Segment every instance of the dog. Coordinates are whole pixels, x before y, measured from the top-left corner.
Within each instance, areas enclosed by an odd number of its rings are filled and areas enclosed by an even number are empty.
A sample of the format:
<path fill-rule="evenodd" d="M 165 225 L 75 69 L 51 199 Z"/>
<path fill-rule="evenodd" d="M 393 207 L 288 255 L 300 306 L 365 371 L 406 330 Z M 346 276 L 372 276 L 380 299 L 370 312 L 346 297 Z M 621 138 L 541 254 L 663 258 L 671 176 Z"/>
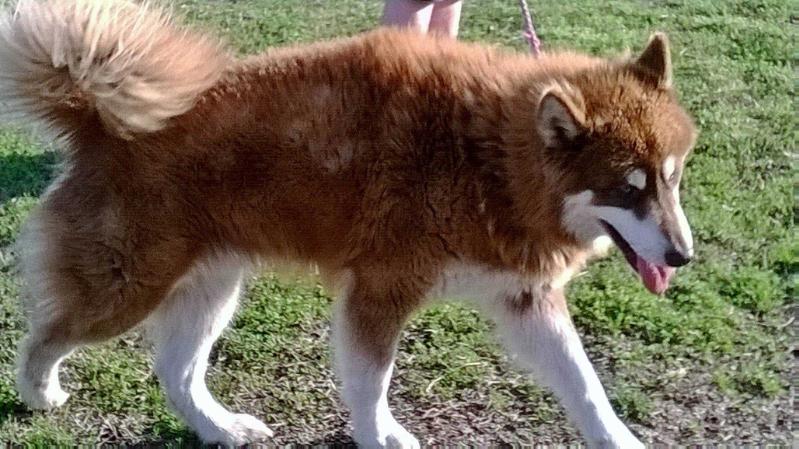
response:
<path fill-rule="evenodd" d="M 655 33 L 639 55 L 605 59 L 558 51 L 537 58 L 492 48 L 384 29 L 330 42 L 276 49 L 240 60 L 210 36 L 184 28 L 152 5 L 102 0 L 22 0 L 0 20 L 0 98 L 3 122 L 34 125 L 63 152 L 64 166 L 24 225 L 17 244 L 29 330 L 19 349 L 17 389 L 31 408 L 50 409 L 68 400 L 57 379 L 59 363 L 78 347 L 114 337 L 142 324 L 155 345 L 154 369 L 174 409 L 203 441 L 235 445 L 267 440 L 273 433 L 254 416 L 230 412 L 210 395 L 204 380 L 210 348 L 233 316 L 244 276 L 263 262 L 288 261 L 317 266 L 325 282 L 341 294 L 332 328 L 342 399 L 351 410 L 354 441 L 368 447 L 419 447 L 419 442 L 394 419 L 386 398 L 399 334 L 411 314 L 438 297 L 471 300 L 492 319 L 508 351 L 557 397 L 591 448 L 643 448 L 614 412 L 584 350 L 567 311 L 563 289 L 569 278 L 615 242 L 647 289 L 662 294 L 675 270 L 693 258 L 693 241 L 678 193 L 685 162 L 698 134 L 690 117 L 675 98 L 667 36 Z"/>

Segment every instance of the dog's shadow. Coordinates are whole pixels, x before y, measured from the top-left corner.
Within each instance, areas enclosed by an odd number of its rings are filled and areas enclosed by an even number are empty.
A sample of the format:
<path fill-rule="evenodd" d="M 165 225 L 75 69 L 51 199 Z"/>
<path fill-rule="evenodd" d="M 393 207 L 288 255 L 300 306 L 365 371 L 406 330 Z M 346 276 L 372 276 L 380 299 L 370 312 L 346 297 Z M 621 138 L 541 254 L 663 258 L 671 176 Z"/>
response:
<path fill-rule="evenodd" d="M 4 397 L 0 398 L 0 425 L 2 425 L 6 422 L 13 419 L 20 421 L 24 421 L 28 420 L 33 416 L 34 412 L 29 409 L 16 398 L 16 396 Z"/>
<path fill-rule="evenodd" d="M 20 197 L 31 197 L 35 198 L 42 194 L 54 175 L 56 163 L 59 159 L 56 153 L 51 151 L 31 153 L 27 152 L 12 152 L 5 153 L 0 152 L 0 208 L 12 207 L 11 213 L 15 214 L 13 203 Z M 0 248 L 12 244 L 16 236 L 7 232 L 0 232 Z"/>
<path fill-rule="evenodd" d="M 310 443 L 308 446 L 313 447 L 325 447 L 348 448 L 355 448 L 357 446 L 347 429 L 340 429 L 336 431 Z"/>
<path fill-rule="evenodd" d="M 217 447 L 203 444 L 195 434 L 186 428 L 182 429 L 160 433 L 160 438 L 127 446 L 133 448 L 176 448 L 199 447 Z M 151 428 L 148 434 L 155 433 Z"/>
<path fill-rule="evenodd" d="M 56 152 L 49 151 L 34 153 L 21 153 L 15 152 L 0 154 L 0 206 L 14 198 L 22 196 L 36 196 L 40 195 L 52 178 L 57 158 Z"/>
<path fill-rule="evenodd" d="M 130 446 L 135 448 L 168 447 L 187 447 L 220 448 L 224 446 L 212 444 L 205 444 L 191 431 L 187 428 L 184 429 L 162 433 L 159 439 L 141 443 Z M 348 433 L 343 429 L 339 431 L 326 436 L 309 444 L 302 444 L 301 447 L 349 448 L 355 448 L 357 446 Z M 259 448 L 274 447 L 274 444 L 269 442 L 251 444 L 244 447 L 251 448 Z"/>

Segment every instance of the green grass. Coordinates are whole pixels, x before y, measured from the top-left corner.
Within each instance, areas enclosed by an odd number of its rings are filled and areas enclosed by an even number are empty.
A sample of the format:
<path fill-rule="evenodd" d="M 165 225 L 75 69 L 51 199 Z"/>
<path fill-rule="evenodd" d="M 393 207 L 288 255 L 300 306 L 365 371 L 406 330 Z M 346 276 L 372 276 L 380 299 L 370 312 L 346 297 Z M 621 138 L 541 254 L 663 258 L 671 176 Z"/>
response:
<path fill-rule="evenodd" d="M 695 117 L 702 133 L 686 172 L 682 197 L 697 240 L 698 260 L 680 272 L 667 296 L 659 298 L 646 293 L 617 255 L 595 264 L 568 288 L 571 311 L 617 410 L 648 441 L 691 443 L 705 441 L 790 442 L 789 392 L 791 316 L 799 289 L 799 236 L 794 228 L 797 133 L 795 91 L 796 25 L 789 23 L 799 4 L 780 0 L 613 0 L 606 2 L 577 0 L 570 2 L 532 2 L 538 27 L 547 48 L 570 47 L 604 55 L 642 46 L 651 30 L 669 31 L 673 45 L 676 83 L 682 100 Z M 24 330 L 10 248 L 20 225 L 53 174 L 58 158 L 24 134 L 9 130 L 0 132 L 0 440 L 34 444 L 119 442 L 195 442 L 194 437 L 169 411 L 151 370 L 149 355 L 136 335 L 84 350 L 69 359 L 62 374 L 63 384 L 73 395 L 65 407 L 49 413 L 29 412 L 14 393 L 12 370 L 15 347 Z M 399 419 L 426 442 L 486 442 L 577 441 L 552 398 L 510 367 L 490 336 L 490 325 L 469 308 L 442 304 L 414 318 L 404 337 L 392 397 Z M 277 432 L 279 443 L 338 441 L 348 431 L 329 367 L 327 322 L 330 298 L 312 282 L 282 282 L 268 275 L 251 283 L 241 311 L 214 351 L 208 383 L 219 398 L 234 409 L 259 415 Z M 217 31 L 243 52 L 253 52 L 270 46 L 354 34 L 378 23 L 381 1 L 185 0 L 174 4 L 192 22 Z M 512 0 L 466 0 L 461 37 L 524 49 L 518 31 L 521 18 Z"/>

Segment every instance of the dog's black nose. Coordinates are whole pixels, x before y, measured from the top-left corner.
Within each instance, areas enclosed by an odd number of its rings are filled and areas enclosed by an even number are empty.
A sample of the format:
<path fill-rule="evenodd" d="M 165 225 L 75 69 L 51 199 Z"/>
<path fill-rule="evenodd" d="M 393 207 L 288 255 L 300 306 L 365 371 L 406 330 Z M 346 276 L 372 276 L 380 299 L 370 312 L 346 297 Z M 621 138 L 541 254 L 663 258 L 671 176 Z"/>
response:
<path fill-rule="evenodd" d="M 668 265 L 672 267 L 680 267 L 685 265 L 689 263 L 692 259 L 691 255 L 686 255 L 681 252 L 677 250 L 671 250 L 665 253 L 665 260 Z"/>

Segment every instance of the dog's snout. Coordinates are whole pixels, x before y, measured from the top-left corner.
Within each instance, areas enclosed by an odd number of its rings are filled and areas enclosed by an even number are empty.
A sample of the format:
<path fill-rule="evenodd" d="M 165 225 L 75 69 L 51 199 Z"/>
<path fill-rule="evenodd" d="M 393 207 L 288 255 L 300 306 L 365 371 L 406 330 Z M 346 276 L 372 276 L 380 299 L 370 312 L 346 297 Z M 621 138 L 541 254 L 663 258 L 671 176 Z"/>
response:
<path fill-rule="evenodd" d="M 692 260 L 693 256 L 692 252 L 686 251 L 685 252 L 674 249 L 665 253 L 665 260 L 668 265 L 672 267 L 679 267 L 683 266 L 687 264 Z"/>

